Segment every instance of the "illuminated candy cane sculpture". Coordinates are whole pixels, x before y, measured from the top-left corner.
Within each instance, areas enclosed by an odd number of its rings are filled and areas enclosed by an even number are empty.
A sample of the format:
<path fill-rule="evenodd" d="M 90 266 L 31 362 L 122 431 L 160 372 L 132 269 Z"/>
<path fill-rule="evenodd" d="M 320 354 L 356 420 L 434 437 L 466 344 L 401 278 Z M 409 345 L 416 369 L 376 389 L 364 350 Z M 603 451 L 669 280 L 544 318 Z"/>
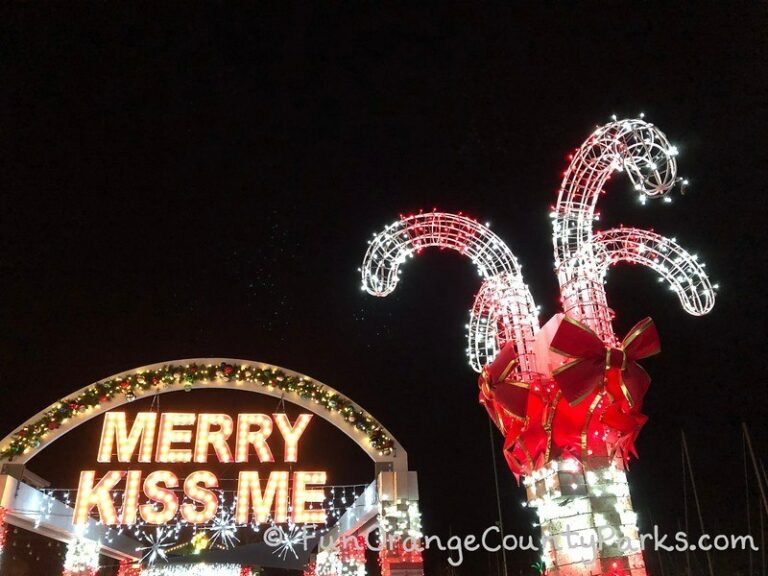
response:
<path fill-rule="evenodd" d="M 540 329 L 535 305 L 515 257 L 500 238 L 484 226 L 466 216 L 436 212 L 403 217 L 372 239 L 362 267 L 363 289 L 376 296 L 386 296 L 396 288 L 402 263 L 425 248 L 433 246 L 455 250 L 471 258 L 483 280 L 470 314 L 468 345 L 470 364 L 480 373 L 480 400 L 505 436 L 504 454 L 515 476 L 524 478 L 529 505 L 537 510 L 545 539 L 542 559 L 549 573 L 566 575 L 625 574 L 644 576 L 645 569 L 624 469 L 640 429 L 647 419 L 640 411 L 650 380 L 637 361 L 660 351 L 654 323 L 648 318 L 638 323 L 621 342 L 614 333 L 604 285 L 607 268 L 624 261 L 651 267 L 676 295 L 687 312 L 699 316 L 712 310 L 716 293 L 701 263 L 673 240 L 646 230 L 625 227 L 594 233 L 595 207 L 606 182 L 616 172 L 626 172 L 642 199 L 664 195 L 677 183 L 676 149 L 657 128 L 641 119 L 615 121 L 597 129 L 575 153 L 563 179 L 556 207 L 552 211 L 556 268 L 563 310 Z M 571 538 L 594 545 L 573 547 Z"/>
<path fill-rule="evenodd" d="M 622 261 L 644 264 L 659 272 L 677 292 L 687 312 L 698 315 L 707 313 L 714 305 L 714 291 L 701 266 L 672 240 L 638 229 L 618 229 L 595 235 L 593 231 L 596 204 L 607 180 L 616 172 L 626 172 L 638 192 L 649 197 L 661 196 L 671 189 L 677 180 L 676 148 L 670 145 L 665 135 L 653 125 L 640 119 L 615 121 L 597 129 L 578 150 L 564 176 L 555 210 L 552 214 L 554 229 L 555 263 L 561 288 L 561 298 L 564 312 L 591 328 L 607 343 L 615 342 L 603 281 L 607 265 Z"/>
<path fill-rule="evenodd" d="M 523 281 L 520 264 L 505 243 L 487 227 L 468 217 L 458 214 L 432 212 L 403 217 L 398 221 L 389 225 L 370 242 L 362 268 L 363 289 L 376 296 L 386 296 L 393 292 L 399 281 L 400 267 L 407 259 L 429 247 L 454 250 L 469 257 L 476 267 L 483 283 L 470 316 L 468 335 L 468 356 L 473 370 L 480 372 L 483 366 L 493 359 L 504 344 L 512 341 L 523 368 L 517 367 L 518 373 L 531 373 L 535 368 L 533 349 L 535 335 L 539 328 L 535 304 L 530 291 Z"/>
<path fill-rule="evenodd" d="M 704 271 L 704 264 L 700 264 L 696 255 L 691 255 L 678 245 L 674 239 L 669 239 L 650 231 L 633 228 L 618 228 L 594 234 L 592 246 L 598 272 L 604 278 L 605 273 L 611 265 L 622 262 L 640 264 L 652 269 L 659 274 L 659 281 L 666 281 L 670 289 L 677 294 L 685 311 L 693 315 L 702 315 L 707 313 L 714 307 L 715 290 Z"/>

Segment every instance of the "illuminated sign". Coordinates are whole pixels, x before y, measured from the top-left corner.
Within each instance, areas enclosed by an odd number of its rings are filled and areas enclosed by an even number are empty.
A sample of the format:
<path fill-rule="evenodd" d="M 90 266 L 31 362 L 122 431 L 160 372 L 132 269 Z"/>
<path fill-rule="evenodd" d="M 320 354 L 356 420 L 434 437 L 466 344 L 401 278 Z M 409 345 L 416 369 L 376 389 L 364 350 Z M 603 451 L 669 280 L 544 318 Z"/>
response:
<path fill-rule="evenodd" d="M 252 456 L 260 463 L 274 463 L 276 459 L 268 441 L 276 427 L 284 442 L 283 463 L 299 463 L 299 441 L 312 418 L 311 414 L 300 414 L 293 423 L 284 412 L 270 415 L 255 413 L 239 414 L 235 420 L 228 414 L 163 413 L 143 412 L 137 414 L 130 426 L 125 412 L 110 412 L 105 416 L 97 458 L 98 463 L 118 463 L 207 464 L 210 456 L 218 463 L 250 464 Z M 182 480 L 172 471 L 164 469 L 148 471 L 135 470 L 110 470 L 97 480 L 95 470 L 84 470 L 80 475 L 74 517 L 74 524 L 86 524 L 94 507 L 105 525 L 134 525 L 139 519 L 148 524 L 167 524 L 179 515 L 187 524 L 208 524 L 217 513 L 219 503 L 215 489 L 219 488 L 219 479 L 213 472 L 203 469 L 192 472 Z M 234 515 L 238 524 L 265 523 L 271 518 L 277 523 L 287 522 L 320 524 L 325 522 L 325 510 L 312 506 L 325 500 L 323 488 L 327 480 L 326 471 L 271 471 L 267 477 L 256 470 L 240 470 L 238 477 Z M 112 493 L 119 490 L 124 494 L 119 512 Z M 178 490 L 182 490 L 186 501 L 180 502 Z M 140 504 L 142 492 L 148 502 Z"/>

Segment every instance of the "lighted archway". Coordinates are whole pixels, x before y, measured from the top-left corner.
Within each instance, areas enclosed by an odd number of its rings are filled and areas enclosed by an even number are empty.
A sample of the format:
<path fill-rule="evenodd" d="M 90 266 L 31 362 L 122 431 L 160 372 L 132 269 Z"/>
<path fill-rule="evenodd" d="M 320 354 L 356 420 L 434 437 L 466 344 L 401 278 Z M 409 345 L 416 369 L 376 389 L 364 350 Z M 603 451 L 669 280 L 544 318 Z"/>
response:
<path fill-rule="evenodd" d="M 257 393 L 284 400 L 320 417 L 348 436 L 375 462 L 375 478 L 337 520 L 328 533 L 322 549 L 318 551 L 318 562 L 360 562 L 360 558 L 342 559 L 342 535 L 353 535 L 378 527 L 397 539 L 420 531 L 420 513 L 418 509 L 418 487 L 416 473 L 408 470 L 407 454 L 400 443 L 369 413 L 346 396 L 313 378 L 278 366 L 243 360 L 220 358 L 199 358 L 155 364 L 120 373 L 93 383 L 55 402 L 28 420 L 0 441 L 0 464 L 5 464 L 0 475 L 0 509 L 6 510 L 5 522 L 76 546 L 82 541 L 97 542 L 101 553 L 122 560 L 133 562 L 141 556 L 139 543 L 127 534 L 107 535 L 108 527 L 90 518 L 85 528 L 73 526 L 74 511 L 68 503 L 49 498 L 34 482 L 45 482 L 26 470 L 27 463 L 41 451 L 74 428 L 98 416 L 132 401 L 160 394 L 198 389 L 226 389 Z M 260 564 L 274 555 L 268 546 L 260 557 Z M 380 561 L 391 564 L 403 559 L 386 556 Z M 408 557 L 411 564 L 421 566 L 421 559 Z M 42 506 L 48 506 L 46 515 L 41 519 Z"/>
<path fill-rule="evenodd" d="M 278 366 L 243 360 L 220 358 L 199 358 L 155 364 L 120 373 L 98 381 L 75 392 L 52 404 L 25 422 L 0 441 L 0 461 L 24 464 L 46 447 L 74 428 L 101 414 L 142 397 L 201 388 L 239 390 L 282 398 L 321 417 L 346 434 L 377 464 L 377 468 L 395 471 L 407 471 L 407 453 L 394 438 L 373 416 L 340 392 L 308 376 Z"/>

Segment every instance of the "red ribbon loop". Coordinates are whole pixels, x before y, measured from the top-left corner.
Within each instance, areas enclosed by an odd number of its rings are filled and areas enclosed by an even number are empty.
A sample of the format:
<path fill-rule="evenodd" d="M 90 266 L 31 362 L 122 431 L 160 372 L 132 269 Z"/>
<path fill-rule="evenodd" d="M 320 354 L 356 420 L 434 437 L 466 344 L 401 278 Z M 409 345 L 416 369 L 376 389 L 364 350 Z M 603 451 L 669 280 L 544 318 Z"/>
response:
<path fill-rule="evenodd" d="M 526 416 L 529 385 L 525 383 L 516 381 L 514 370 L 518 363 L 517 354 L 513 342 L 507 342 L 491 364 L 485 367 L 479 379 L 480 395 L 480 401 L 486 408 L 491 418 L 503 432 L 507 432 L 510 427 L 510 420 L 524 421 Z"/>
<path fill-rule="evenodd" d="M 650 384 L 650 378 L 636 361 L 660 353 L 659 337 L 652 319 L 646 318 L 635 325 L 618 347 L 606 346 L 594 331 L 569 316 L 565 316 L 553 338 L 550 348 L 556 353 L 575 359 L 570 362 L 554 370 L 553 377 L 562 391 L 563 395 L 570 405 L 577 405 L 604 384 L 612 395 L 622 394 L 631 408 L 638 408 Z"/>

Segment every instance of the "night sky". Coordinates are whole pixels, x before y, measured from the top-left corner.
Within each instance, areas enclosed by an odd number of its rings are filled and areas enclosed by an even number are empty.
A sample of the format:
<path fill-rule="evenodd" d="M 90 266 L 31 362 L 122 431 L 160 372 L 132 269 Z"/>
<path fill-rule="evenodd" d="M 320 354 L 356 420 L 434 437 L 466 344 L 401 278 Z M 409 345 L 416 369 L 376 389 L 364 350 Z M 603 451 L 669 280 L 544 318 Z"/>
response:
<path fill-rule="evenodd" d="M 683 517 L 680 429 L 686 430 L 708 532 L 747 532 L 740 422 L 749 423 L 760 458 L 768 450 L 766 366 L 768 71 L 768 7 L 762 2 L 613 3 L 402 5 L 366 2 L 317 6 L 229 5 L 170 2 L 163 5 L 7 3 L 1 12 L 0 85 L 0 432 L 5 434 L 51 402 L 91 382 L 141 365 L 189 357 L 234 357 L 273 363 L 310 375 L 344 392 L 375 415 L 408 450 L 412 468 L 418 471 L 427 534 L 480 533 L 496 519 L 486 413 L 477 404 L 476 378 L 464 357 L 464 327 L 479 278 L 469 262 L 456 254 L 433 251 L 408 263 L 396 293 L 380 300 L 361 291 L 358 271 L 369 237 L 400 214 L 436 207 L 486 219 L 518 256 L 545 321 L 558 310 L 549 214 L 569 152 L 610 117 L 644 114 L 678 145 L 680 173 L 692 182 L 686 195 L 641 206 L 627 179 L 614 178 L 599 206 L 603 228 L 620 223 L 656 229 L 702 257 L 721 288 L 715 309 L 708 317 L 689 317 L 649 270 L 622 266 L 609 273 L 609 298 L 620 334 L 646 315 L 653 315 L 662 337 L 663 355 L 642 363 L 654 379 L 644 407 L 649 417 L 629 476 L 642 528 L 655 523 L 673 533 Z M 505 520 L 509 531 L 530 535 L 532 515 L 519 506 L 525 495 L 500 460 Z M 81 442 L 66 439 L 49 450 L 73 455 L 56 484 L 94 462 L 96 429 Z M 341 484 L 370 465 L 358 457 L 330 453 L 325 461 Z M 743 554 L 715 554 L 716 569 L 742 570 L 748 558 Z M 479 553 L 456 575 L 488 574 L 489 558 Z M 509 574 L 531 573 L 532 554 L 511 554 Z M 200 411 L 232 404 L 231 398 L 200 397 Z M 444 557 L 428 555 L 430 573 L 441 574 Z"/>

